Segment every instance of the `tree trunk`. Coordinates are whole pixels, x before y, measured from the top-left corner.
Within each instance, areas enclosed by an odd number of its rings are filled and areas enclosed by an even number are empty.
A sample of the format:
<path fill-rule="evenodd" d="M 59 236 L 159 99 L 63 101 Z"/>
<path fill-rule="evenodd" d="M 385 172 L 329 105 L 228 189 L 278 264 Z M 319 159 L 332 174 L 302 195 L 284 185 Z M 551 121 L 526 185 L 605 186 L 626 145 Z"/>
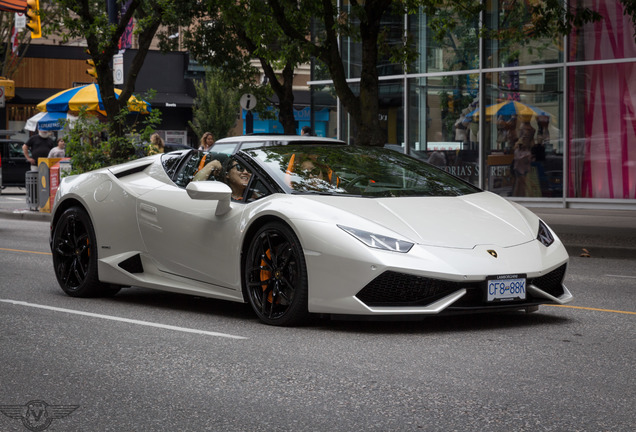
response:
<path fill-rule="evenodd" d="M 271 64 L 264 59 L 260 59 L 262 67 L 269 81 L 270 85 L 277 97 L 279 102 L 279 111 L 278 118 L 283 127 L 285 134 L 292 135 L 296 134 L 296 124 L 293 107 L 294 103 L 293 86 L 294 70 L 293 65 L 286 64 L 282 72 L 282 84 L 279 80 Z"/>

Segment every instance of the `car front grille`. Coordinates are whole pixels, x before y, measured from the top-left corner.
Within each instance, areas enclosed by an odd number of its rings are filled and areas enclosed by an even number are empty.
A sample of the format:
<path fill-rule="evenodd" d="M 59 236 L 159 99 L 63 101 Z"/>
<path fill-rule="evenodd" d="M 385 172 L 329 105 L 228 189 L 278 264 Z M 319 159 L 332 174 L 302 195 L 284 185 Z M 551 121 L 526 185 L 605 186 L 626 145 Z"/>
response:
<path fill-rule="evenodd" d="M 400 273 L 391 271 L 386 271 L 372 281 L 360 291 L 355 296 L 368 306 L 409 306 L 426 305 L 437 300 L 462 288 L 468 288 L 469 284 L 441 280 Z"/>
<path fill-rule="evenodd" d="M 562 282 L 565 276 L 567 264 L 565 264 L 545 275 L 529 280 L 528 283 L 533 285 L 551 295 L 555 297 L 558 297 L 564 293 Z"/>
<path fill-rule="evenodd" d="M 357 293 L 356 297 L 369 307 L 401 307 L 424 306 L 440 299 L 461 289 L 466 289 L 466 294 L 447 309 L 481 308 L 495 306 L 492 304 L 488 304 L 485 299 L 486 281 L 462 283 L 418 276 L 391 271 L 386 271 L 373 280 Z M 528 279 L 528 284 L 532 284 L 556 298 L 564 293 L 562 284 L 566 269 L 566 264 L 542 276 Z M 528 291 L 526 300 L 508 302 L 509 305 L 515 305 L 534 303 L 545 303 L 545 298 L 535 298 Z"/>

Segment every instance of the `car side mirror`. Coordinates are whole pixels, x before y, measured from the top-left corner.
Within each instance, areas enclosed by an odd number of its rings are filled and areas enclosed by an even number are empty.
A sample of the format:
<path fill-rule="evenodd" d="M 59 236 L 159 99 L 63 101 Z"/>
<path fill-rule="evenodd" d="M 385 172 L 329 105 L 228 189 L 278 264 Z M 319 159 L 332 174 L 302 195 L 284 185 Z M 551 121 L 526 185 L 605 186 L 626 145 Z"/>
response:
<path fill-rule="evenodd" d="M 215 213 L 217 216 L 225 214 L 230 210 L 231 193 L 231 188 L 224 183 L 217 181 L 192 181 L 187 185 L 186 190 L 190 198 L 197 200 L 207 200 L 218 201 L 217 208 Z"/>

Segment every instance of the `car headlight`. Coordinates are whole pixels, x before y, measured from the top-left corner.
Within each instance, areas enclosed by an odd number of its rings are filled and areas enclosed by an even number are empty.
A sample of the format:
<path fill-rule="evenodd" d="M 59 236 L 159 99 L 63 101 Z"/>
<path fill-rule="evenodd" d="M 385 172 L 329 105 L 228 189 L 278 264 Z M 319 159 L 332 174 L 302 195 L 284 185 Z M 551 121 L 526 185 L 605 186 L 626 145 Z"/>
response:
<path fill-rule="evenodd" d="M 365 231 L 349 227 L 339 225 L 337 226 L 346 232 L 369 247 L 390 251 L 402 253 L 407 253 L 412 248 L 413 243 L 386 236 Z"/>
<path fill-rule="evenodd" d="M 554 237 L 551 232 L 550 230 L 544 222 L 540 220 L 539 222 L 539 226 L 537 238 L 543 245 L 547 247 L 551 245 L 554 241 Z"/>

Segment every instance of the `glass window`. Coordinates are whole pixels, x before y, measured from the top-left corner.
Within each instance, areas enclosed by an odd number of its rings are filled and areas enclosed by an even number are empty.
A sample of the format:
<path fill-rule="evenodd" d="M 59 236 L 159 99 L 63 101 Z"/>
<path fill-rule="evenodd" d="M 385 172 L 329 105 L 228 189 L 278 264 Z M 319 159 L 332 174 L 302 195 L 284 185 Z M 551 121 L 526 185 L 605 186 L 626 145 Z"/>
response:
<path fill-rule="evenodd" d="M 471 115 L 478 107 L 478 75 L 465 74 L 440 77 L 420 78 L 409 80 L 409 154 L 437 166 L 475 185 L 479 183 L 478 158 L 478 124 L 471 121 Z"/>
<path fill-rule="evenodd" d="M 479 49 L 478 16 L 473 20 L 456 19 L 456 28 L 446 33 L 441 40 L 438 40 L 428 26 L 429 20 L 424 13 L 408 15 L 408 41 L 414 52 L 420 54 L 409 64 L 409 73 L 420 73 L 477 69 L 479 65 Z M 441 8 L 438 13 L 440 18 L 452 18 L 453 11 Z"/>
<path fill-rule="evenodd" d="M 170 178 L 173 178 L 175 175 L 181 162 L 184 160 L 184 156 L 181 154 L 174 154 L 166 153 L 161 156 L 161 161 L 164 169 Z"/>
<path fill-rule="evenodd" d="M 380 30 L 378 50 L 377 71 L 379 76 L 387 76 L 401 74 L 403 73 L 402 63 L 392 60 L 394 53 L 403 51 L 403 39 L 404 17 L 402 14 L 397 15 L 388 13 L 381 18 Z M 362 45 L 357 38 L 344 37 L 341 46 L 341 53 L 346 74 L 348 79 L 360 78 L 362 67 Z M 359 26 L 359 22 L 357 16 L 351 15 L 353 26 Z M 347 5 L 347 9 L 351 6 Z"/>
<path fill-rule="evenodd" d="M 568 184 L 568 197 L 577 198 L 589 198 L 632 199 L 636 198 L 636 129 L 634 128 L 636 112 L 636 63 L 581 66 L 570 68 L 568 80 L 570 99 L 569 103 Z"/>
<path fill-rule="evenodd" d="M 403 80 L 383 80 L 379 82 L 379 116 L 378 120 L 384 135 L 384 143 L 390 145 L 401 145 L 404 141 L 404 120 L 403 97 Z M 348 115 L 344 115 L 342 120 L 341 129 L 341 136 L 345 137 L 344 140 L 351 144 L 355 144 L 355 138 L 357 134 L 354 123 L 351 120 Z M 356 95 L 359 95 L 359 83 L 353 83 L 349 85 Z"/>
<path fill-rule="evenodd" d="M 229 155 L 234 153 L 239 144 L 239 142 L 234 142 L 230 143 L 217 143 L 213 145 L 213 148 L 215 152 L 222 153 Z"/>
<path fill-rule="evenodd" d="M 25 159 L 22 147 L 24 143 L 20 142 L 13 142 L 9 143 L 9 158 L 15 158 L 23 160 L 25 160 Z"/>
<path fill-rule="evenodd" d="M 504 196 L 527 197 L 562 197 L 563 178 L 562 111 L 562 78 L 561 69 L 533 70 L 486 74 L 486 107 L 478 113 L 485 115 L 484 148 L 487 189 Z M 509 82 L 515 82 L 519 85 L 509 86 Z M 473 117 L 473 121 L 479 121 L 478 115 Z"/>
<path fill-rule="evenodd" d="M 268 147 L 247 151 L 258 160 L 281 185 L 285 185 L 294 193 L 313 193 L 339 195 L 356 195 L 368 197 L 433 196 L 455 196 L 480 192 L 478 189 L 432 166 L 398 152 L 381 148 L 349 146 L 317 146 L 313 147 L 288 145 L 279 147 Z"/>
<path fill-rule="evenodd" d="M 587 0 L 579 0 L 581 6 L 596 10 L 603 15 L 603 20 L 596 23 L 590 23 L 575 31 L 569 38 L 569 61 L 583 61 L 630 58 L 636 57 L 636 45 L 634 41 L 634 26 L 629 15 L 624 13 L 624 6 L 617 0 L 610 0 L 602 2 Z"/>
<path fill-rule="evenodd" d="M 486 27 L 501 36 L 497 39 L 490 39 L 485 41 L 485 48 L 484 67 L 489 68 L 512 67 L 561 62 L 563 61 L 563 51 L 562 38 L 553 39 L 547 38 L 514 40 L 513 38 L 506 36 L 506 32 L 511 29 L 516 30 L 522 27 L 527 35 L 532 35 L 532 16 L 525 0 L 499 0 L 487 3 L 492 6 L 486 11 Z"/>
<path fill-rule="evenodd" d="M 193 151 L 185 156 L 185 159 L 176 170 L 176 174 L 173 178 L 176 185 L 180 187 L 184 188 L 192 181 L 217 180 L 222 180 L 222 169 L 228 157 L 225 153 L 211 152 Z M 167 167 L 172 167 L 172 163 Z"/>

